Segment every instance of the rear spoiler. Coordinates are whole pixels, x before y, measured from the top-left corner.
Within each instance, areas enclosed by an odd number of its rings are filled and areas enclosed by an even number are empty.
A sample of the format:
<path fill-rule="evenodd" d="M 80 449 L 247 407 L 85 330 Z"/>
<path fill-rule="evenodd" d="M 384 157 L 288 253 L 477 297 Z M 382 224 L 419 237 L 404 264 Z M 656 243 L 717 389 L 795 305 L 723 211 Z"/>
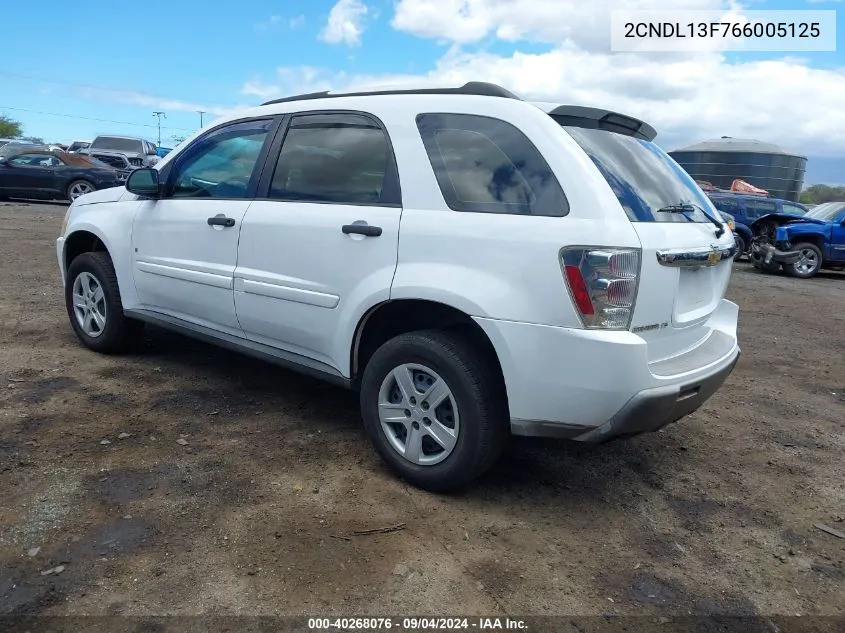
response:
<path fill-rule="evenodd" d="M 551 117 L 562 126 L 571 126 L 589 129 L 596 129 L 618 133 L 648 141 L 652 141 L 656 137 L 657 133 L 654 128 L 644 122 L 629 116 L 603 109 L 581 106 L 561 105 L 547 112 Z"/>

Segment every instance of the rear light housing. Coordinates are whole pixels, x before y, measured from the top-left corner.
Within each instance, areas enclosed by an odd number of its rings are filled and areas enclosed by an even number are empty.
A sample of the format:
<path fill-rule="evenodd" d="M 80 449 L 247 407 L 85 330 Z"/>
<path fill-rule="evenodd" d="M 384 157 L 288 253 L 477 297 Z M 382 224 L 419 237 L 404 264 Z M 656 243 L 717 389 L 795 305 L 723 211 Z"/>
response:
<path fill-rule="evenodd" d="M 609 330 L 626 330 L 630 328 L 637 295 L 640 272 L 641 254 L 640 249 L 596 247 L 570 247 L 561 250 L 560 261 L 564 278 L 576 309 L 585 328 Z"/>

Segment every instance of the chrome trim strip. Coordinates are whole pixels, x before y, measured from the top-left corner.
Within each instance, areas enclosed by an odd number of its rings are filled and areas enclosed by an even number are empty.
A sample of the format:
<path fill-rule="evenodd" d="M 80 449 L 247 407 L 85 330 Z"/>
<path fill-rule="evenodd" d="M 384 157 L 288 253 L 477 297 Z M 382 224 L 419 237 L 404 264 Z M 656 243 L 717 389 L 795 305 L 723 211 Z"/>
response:
<path fill-rule="evenodd" d="M 732 259 L 738 250 L 735 241 L 732 245 L 721 247 L 716 246 L 690 249 L 670 249 L 657 251 L 656 255 L 658 261 L 661 265 L 675 267 L 690 267 L 713 266 L 726 259 Z"/>

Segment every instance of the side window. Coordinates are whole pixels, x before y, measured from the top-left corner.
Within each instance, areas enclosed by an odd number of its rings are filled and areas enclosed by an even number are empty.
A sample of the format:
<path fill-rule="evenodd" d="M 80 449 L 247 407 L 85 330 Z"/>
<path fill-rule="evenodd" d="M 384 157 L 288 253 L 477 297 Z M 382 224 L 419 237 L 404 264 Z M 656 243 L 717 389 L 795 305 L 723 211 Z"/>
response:
<path fill-rule="evenodd" d="M 399 204 L 398 191 L 389 140 L 382 128 L 373 120 L 366 116 L 354 114 L 313 114 L 294 116 L 283 142 L 268 194 L 269 198 L 282 200 L 344 204 Z"/>
<path fill-rule="evenodd" d="M 719 211 L 723 212 L 728 213 L 735 216 L 739 213 L 739 205 L 736 200 L 724 199 L 717 198 L 713 201 L 714 205 Z"/>
<path fill-rule="evenodd" d="M 8 162 L 17 166 L 44 167 L 48 167 L 53 165 L 53 157 L 45 154 L 21 154 L 9 160 Z"/>
<path fill-rule="evenodd" d="M 417 115 L 417 125 L 438 183 L 447 205 L 454 211 L 534 215 L 562 217 L 568 213 L 568 202 L 557 180 L 540 152 L 520 130 L 505 121 L 477 115 L 428 113 Z"/>
<path fill-rule="evenodd" d="M 782 209 L 784 213 L 799 215 L 803 216 L 806 212 L 804 209 L 798 206 L 787 203 L 782 203 Z"/>
<path fill-rule="evenodd" d="M 168 196 L 174 198 L 251 198 L 256 166 L 274 121 L 270 119 L 243 122 L 217 129 L 195 141 L 179 158 L 168 178 Z"/>
<path fill-rule="evenodd" d="M 776 212 L 776 203 L 772 201 L 751 199 L 746 199 L 745 203 L 746 209 L 746 216 L 753 220 L 760 218 L 764 215 Z"/>

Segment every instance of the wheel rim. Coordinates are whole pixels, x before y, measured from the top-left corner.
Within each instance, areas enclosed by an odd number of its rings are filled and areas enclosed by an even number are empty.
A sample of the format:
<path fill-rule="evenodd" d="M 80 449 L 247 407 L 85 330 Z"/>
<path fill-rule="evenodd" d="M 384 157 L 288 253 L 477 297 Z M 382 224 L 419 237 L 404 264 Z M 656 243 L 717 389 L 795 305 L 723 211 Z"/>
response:
<path fill-rule="evenodd" d="M 380 388 L 378 404 L 381 427 L 391 447 L 406 460 L 417 465 L 429 466 L 442 462 L 452 453 L 457 443 L 460 427 L 457 403 L 446 381 L 433 370 L 422 365 L 409 363 L 397 366 L 385 377 Z"/>
<path fill-rule="evenodd" d="M 82 182 L 78 182 L 73 184 L 70 188 L 70 196 L 71 200 L 74 200 L 81 196 L 85 194 L 90 193 L 94 190 L 88 183 Z"/>
<path fill-rule="evenodd" d="M 72 290 L 73 311 L 78 325 L 87 336 L 95 338 L 101 335 L 106 325 L 107 311 L 103 288 L 98 279 L 90 273 L 82 272 L 75 278 Z"/>
<path fill-rule="evenodd" d="M 802 274 L 809 274 L 815 271 L 818 265 L 818 257 L 815 251 L 811 249 L 802 249 L 800 252 L 802 257 L 793 265 L 796 271 Z"/>

